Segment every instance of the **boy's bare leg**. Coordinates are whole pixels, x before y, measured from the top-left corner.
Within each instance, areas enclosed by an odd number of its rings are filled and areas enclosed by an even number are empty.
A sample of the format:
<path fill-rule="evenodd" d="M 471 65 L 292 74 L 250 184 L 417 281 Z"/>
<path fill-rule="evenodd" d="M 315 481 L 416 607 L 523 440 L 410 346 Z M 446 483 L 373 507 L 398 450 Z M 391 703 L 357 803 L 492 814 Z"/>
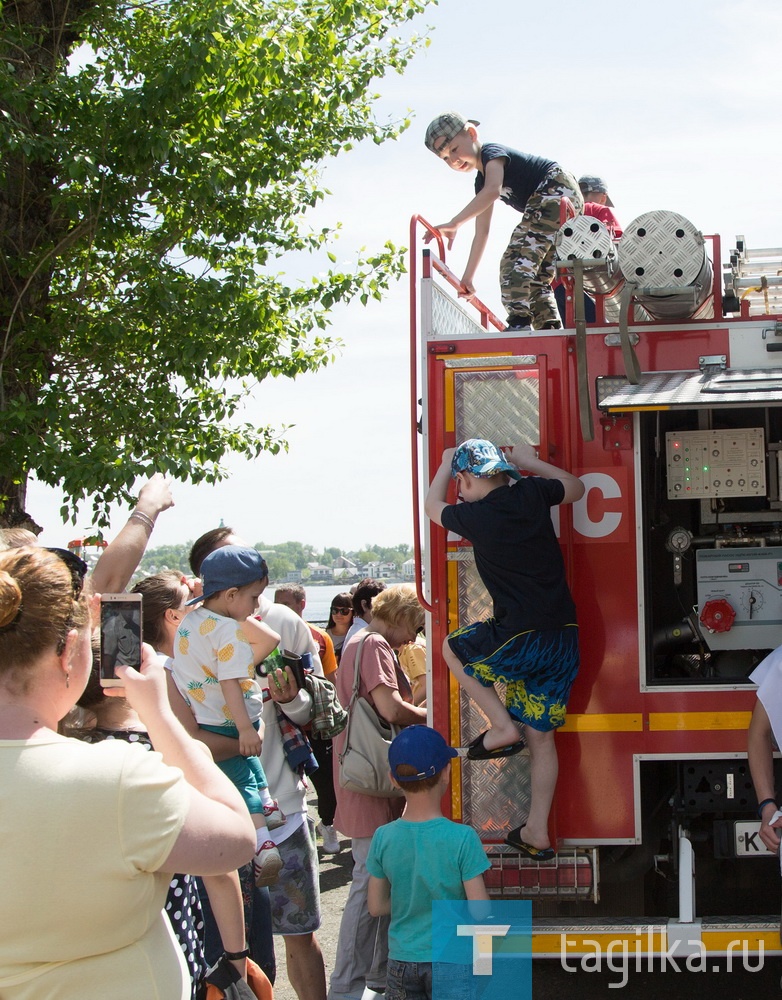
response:
<path fill-rule="evenodd" d="M 558 775 L 558 758 L 554 738 L 554 731 L 541 732 L 526 724 L 524 732 L 530 754 L 530 766 L 531 796 L 530 811 L 523 829 L 522 836 L 525 842 L 537 848 L 546 848 L 550 846 L 548 830 L 548 821 Z"/>
<path fill-rule="evenodd" d="M 323 956 L 315 933 L 299 935 L 284 935 L 288 978 L 299 1000 L 326 1000 L 326 982 Z"/>
<path fill-rule="evenodd" d="M 475 678 L 466 674 L 463 665 L 451 649 L 446 638 L 443 645 L 443 655 L 449 669 L 473 701 L 480 707 L 487 717 L 491 727 L 484 740 L 485 750 L 494 750 L 517 742 L 520 737 L 519 731 L 497 694 L 495 688 L 484 686 Z"/>

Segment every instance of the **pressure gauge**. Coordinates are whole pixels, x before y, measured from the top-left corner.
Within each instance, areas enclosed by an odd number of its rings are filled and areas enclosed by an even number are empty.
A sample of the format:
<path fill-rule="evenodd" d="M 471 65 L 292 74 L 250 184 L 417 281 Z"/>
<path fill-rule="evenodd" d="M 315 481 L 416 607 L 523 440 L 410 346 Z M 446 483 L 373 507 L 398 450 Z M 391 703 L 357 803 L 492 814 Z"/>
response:
<path fill-rule="evenodd" d="M 676 527 L 670 533 L 666 542 L 666 548 L 673 553 L 681 554 L 687 551 L 691 547 L 693 535 L 690 531 L 682 527 Z"/>
<path fill-rule="evenodd" d="M 764 600 L 762 591 L 755 588 L 743 590 L 741 597 L 741 605 L 747 613 L 750 620 L 760 611 L 764 604 Z"/>

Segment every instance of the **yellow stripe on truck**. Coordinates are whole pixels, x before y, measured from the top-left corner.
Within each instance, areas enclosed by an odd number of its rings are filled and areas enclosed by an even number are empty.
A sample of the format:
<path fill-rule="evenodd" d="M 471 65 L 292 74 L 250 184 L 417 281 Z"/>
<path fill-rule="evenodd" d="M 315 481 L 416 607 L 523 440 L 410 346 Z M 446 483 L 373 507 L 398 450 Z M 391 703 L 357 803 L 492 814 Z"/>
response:
<path fill-rule="evenodd" d="M 749 727 L 751 712 L 686 712 L 682 713 L 649 713 L 649 731 L 690 731 L 745 730 Z"/>
<path fill-rule="evenodd" d="M 564 725 L 559 728 L 558 732 L 630 732 L 643 730 L 643 718 L 641 714 L 625 713 L 614 713 L 602 714 L 597 713 L 593 714 L 568 714 Z"/>

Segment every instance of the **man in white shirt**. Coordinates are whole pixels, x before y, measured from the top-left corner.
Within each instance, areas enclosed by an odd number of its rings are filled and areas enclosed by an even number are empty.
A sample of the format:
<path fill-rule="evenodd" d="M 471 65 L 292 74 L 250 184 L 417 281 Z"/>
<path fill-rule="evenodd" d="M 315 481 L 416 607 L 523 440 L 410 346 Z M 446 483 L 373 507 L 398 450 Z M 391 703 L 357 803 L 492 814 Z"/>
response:
<path fill-rule="evenodd" d="M 326 993 L 325 967 L 321 950 L 315 934 L 321 923 L 318 861 L 313 824 L 307 816 L 307 786 L 303 778 L 288 766 L 277 716 L 277 707 L 291 721 L 301 726 L 311 721 L 313 709 L 312 699 L 306 690 L 297 690 L 294 680 L 275 670 L 275 677 L 280 674 L 283 687 L 264 699 L 262 716 L 265 728 L 261 759 L 272 793 L 286 817 L 286 822 L 270 833 L 283 859 L 283 869 L 271 892 L 271 916 L 273 933 L 284 937 L 288 978 L 300 1000 L 324 1000 Z M 261 594 L 257 615 L 281 636 L 278 649 L 300 654 L 311 653 L 313 671 L 323 677 L 317 645 L 304 621 L 286 606 L 273 604 Z M 191 569 L 198 575 L 201 563 L 208 553 L 224 545 L 248 545 L 228 527 L 207 532 L 193 544 L 190 556 Z M 268 676 L 258 679 L 266 692 L 272 691 Z"/>

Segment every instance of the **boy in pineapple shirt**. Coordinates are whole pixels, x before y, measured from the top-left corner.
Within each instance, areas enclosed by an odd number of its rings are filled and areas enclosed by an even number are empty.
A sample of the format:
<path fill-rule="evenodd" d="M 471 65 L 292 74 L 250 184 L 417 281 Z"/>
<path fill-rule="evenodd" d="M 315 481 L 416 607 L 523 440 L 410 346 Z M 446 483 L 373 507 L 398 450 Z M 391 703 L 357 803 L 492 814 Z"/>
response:
<path fill-rule="evenodd" d="M 285 819 L 269 792 L 267 780 L 261 764 L 263 692 L 256 678 L 255 657 L 259 653 L 266 657 L 276 648 L 280 637 L 265 625 L 259 625 L 266 637 L 267 648 L 252 650 L 241 624 L 254 613 L 268 574 L 266 563 L 255 549 L 226 545 L 211 553 L 202 563 L 203 596 L 193 599 L 189 604 L 203 603 L 183 619 L 178 631 L 172 670 L 175 683 L 190 707 L 199 727 L 237 740 L 237 756 L 217 763 L 240 791 L 252 816 L 257 832 L 257 849 L 254 861 L 256 884 L 262 887 L 274 881 L 283 865 L 280 854 L 269 836 L 269 828 L 281 825 Z"/>

